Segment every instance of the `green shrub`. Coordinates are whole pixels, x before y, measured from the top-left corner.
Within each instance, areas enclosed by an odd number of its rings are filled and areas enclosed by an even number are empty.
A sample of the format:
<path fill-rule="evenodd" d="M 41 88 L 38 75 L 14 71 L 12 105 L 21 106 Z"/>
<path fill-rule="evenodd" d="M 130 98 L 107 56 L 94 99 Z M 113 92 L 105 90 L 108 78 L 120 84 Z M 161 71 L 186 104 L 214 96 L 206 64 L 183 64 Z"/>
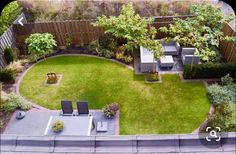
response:
<path fill-rule="evenodd" d="M 52 125 L 52 130 L 55 132 L 59 132 L 63 130 L 64 128 L 64 122 L 59 120 L 55 121 Z"/>
<path fill-rule="evenodd" d="M 228 74 L 232 77 L 235 78 L 236 76 L 236 63 L 219 63 L 215 64 L 211 63 L 205 63 L 203 64 L 194 64 L 184 65 L 184 71 L 183 75 L 185 79 L 189 79 L 206 78 L 219 78 Z"/>
<path fill-rule="evenodd" d="M 232 102 L 236 104 L 236 84 L 230 84 L 224 87 L 227 88 L 231 96 L 231 98 Z"/>
<path fill-rule="evenodd" d="M 6 102 L 2 105 L 3 110 L 7 112 L 12 112 L 16 110 L 18 106 L 17 105 L 15 102 L 8 101 Z"/>
<path fill-rule="evenodd" d="M 97 52 L 99 56 L 108 58 L 112 58 L 114 56 L 114 52 L 108 49 L 98 48 Z"/>
<path fill-rule="evenodd" d="M 235 132 L 236 130 L 236 123 L 235 118 L 236 120 L 235 111 L 235 104 L 231 103 L 229 104 L 222 104 L 217 107 L 216 106 L 216 111 L 214 115 L 210 116 L 209 121 L 210 126 L 214 128 L 216 127 L 220 127 L 222 132 Z"/>
<path fill-rule="evenodd" d="M 133 57 L 130 55 L 126 55 L 124 58 L 125 63 L 129 64 L 133 61 Z"/>
<path fill-rule="evenodd" d="M 229 76 L 231 75 L 228 74 L 223 77 L 221 77 L 221 84 L 224 85 L 228 85 L 233 84 L 233 78 Z"/>
<path fill-rule="evenodd" d="M 12 92 L 13 93 L 8 94 L 8 96 L 6 97 L 8 97 L 5 103 L 3 103 L 2 108 L 7 112 L 12 112 L 16 110 L 18 108 L 23 110 L 27 110 L 31 109 L 32 105 L 28 102 L 20 98 L 19 97 L 18 95 Z"/>
<path fill-rule="evenodd" d="M 103 48 L 105 49 L 109 49 L 113 50 L 115 49 L 117 45 L 117 41 L 116 41 L 115 37 L 108 33 L 104 33 L 106 34 L 100 36 L 98 40 L 99 45 Z"/>
<path fill-rule="evenodd" d="M 0 69 L 0 81 L 4 83 L 14 83 L 15 81 L 16 75 L 14 71 L 10 69 Z"/>
<path fill-rule="evenodd" d="M 24 67 L 19 59 L 18 61 L 14 61 L 10 63 L 7 67 L 7 68 L 12 70 L 16 73 L 19 73 L 23 71 Z"/>
<path fill-rule="evenodd" d="M 7 48 L 4 49 L 4 57 L 7 63 L 8 64 L 12 62 L 16 59 L 16 54 L 13 49 L 7 47 Z"/>
<path fill-rule="evenodd" d="M 231 94 L 230 90 L 229 90 L 225 87 L 221 86 L 217 84 L 214 84 L 208 87 L 208 95 L 210 100 L 213 104 L 217 104 L 228 103 L 232 102 L 233 98 L 233 96 Z"/>

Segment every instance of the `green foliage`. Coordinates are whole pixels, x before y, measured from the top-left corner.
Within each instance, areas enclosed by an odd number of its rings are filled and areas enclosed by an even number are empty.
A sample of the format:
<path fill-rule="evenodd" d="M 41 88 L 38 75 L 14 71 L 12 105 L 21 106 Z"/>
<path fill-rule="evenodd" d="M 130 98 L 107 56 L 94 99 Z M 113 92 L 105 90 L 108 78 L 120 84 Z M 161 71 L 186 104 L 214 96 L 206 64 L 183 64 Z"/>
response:
<path fill-rule="evenodd" d="M 15 81 L 16 75 L 14 71 L 15 70 L 8 69 L 4 68 L 6 69 L 0 69 L 0 81 L 4 83 L 14 83 Z"/>
<path fill-rule="evenodd" d="M 93 51 L 94 49 L 98 55 L 99 56 L 108 58 L 112 58 L 114 55 L 114 50 L 112 49 L 103 48 L 99 43 L 97 40 L 95 42 L 94 40 L 91 44 L 90 42 L 90 47 Z"/>
<path fill-rule="evenodd" d="M 31 34 L 25 41 L 28 47 L 28 51 L 35 60 L 40 57 L 43 57 L 53 52 L 53 47 L 57 46 L 56 45 L 56 42 L 53 35 L 48 33 L 44 33 L 40 34 L 41 33 L 34 33 L 36 34 Z"/>
<path fill-rule="evenodd" d="M 202 64 L 196 64 L 188 65 L 184 65 L 184 72 L 183 74 L 184 78 L 189 79 L 206 78 L 222 78 L 220 77 L 227 75 L 225 74 L 230 74 L 231 77 L 235 78 L 236 67 L 236 63 L 216 63 L 218 64 L 210 63 L 204 63 Z"/>
<path fill-rule="evenodd" d="M 6 102 L 4 103 L 2 107 L 3 107 L 3 109 L 7 112 L 12 112 L 18 108 L 23 110 L 27 110 L 31 109 L 32 105 L 28 102 L 22 99 L 16 94 L 12 92 L 13 93 L 8 94 Z"/>
<path fill-rule="evenodd" d="M 117 111 L 119 110 L 119 105 L 116 103 L 110 103 L 112 104 L 107 104 L 103 109 L 103 111 L 106 117 L 111 118 L 115 116 Z"/>
<path fill-rule="evenodd" d="M 23 62 L 22 60 L 17 60 L 19 61 L 14 61 L 10 63 L 7 67 L 9 69 L 13 70 L 16 74 L 22 72 L 24 68 L 22 61 Z"/>
<path fill-rule="evenodd" d="M 52 125 L 52 130 L 57 133 L 57 132 L 61 132 L 64 128 L 64 122 L 60 120 L 55 121 Z"/>
<path fill-rule="evenodd" d="M 4 50 L 4 57 L 7 63 L 8 64 L 12 62 L 16 59 L 16 54 L 12 48 L 6 47 Z"/>
<path fill-rule="evenodd" d="M 230 20 L 225 18 L 223 13 L 220 9 L 215 7 L 212 5 L 193 5 L 191 8 L 191 13 L 196 16 L 189 18 L 185 19 L 187 20 L 180 19 L 176 19 L 174 20 L 174 24 L 170 24 L 169 28 L 165 27 L 160 28 L 160 31 L 166 33 L 172 38 L 183 46 L 189 46 L 197 48 L 198 50 L 195 54 L 200 56 L 202 61 L 207 62 L 211 61 L 215 61 L 216 57 L 216 52 L 210 47 L 213 46 L 219 47 L 219 41 L 222 40 L 232 41 L 233 37 L 224 36 L 222 31 L 221 31 L 223 27 L 223 23 L 227 22 Z"/>
<path fill-rule="evenodd" d="M 154 52 L 158 52 L 159 53 L 155 55 L 161 55 L 163 51 L 162 47 L 159 42 L 155 40 L 155 36 L 157 32 L 155 28 L 150 26 L 150 30 L 149 31 L 148 27 L 153 21 L 152 17 L 147 19 L 141 17 L 137 14 L 135 14 L 135 12 L 131 3 L 122 6 L 121 12 L 119 16 L 112 16 L 108 17 L 104 15 L 100 17 L 97 17 L 97 21 L 92 25 L 101 27 L 105 29 L 105 33 L 110 33 L 114 36 L 119 39 L 124 39 L 128 42 L 127 43 L 123 45 L 126 49 L 128 51 L 133 51 L 134 48 L 138 48 L 139 46 L 143 46 L 149 49 Z M 160 57 L 155 57 L 158 58 Z"/>
<path fill-rule="evenodd" d="M 7 112 L 12 112 L 16 110 L 18 106 L 17 105 L 15 102 L 12 101 L 9 101 L 5 102 L 2 106 L 3 110 Z"/>
<path fill-rule="evenodd" d="M 235 118 L 236 120 L 235 111 L 236 107 L 235 104 L 231 103 L 229 104 L 222 104 L 216 107 L 216 111 L 214 115 L 213 115 L 209 118 L 209 122 L 210 126 L 214 128 L 216 127 L 220 127 L 222 132 L 235 132 L 236 130 L 236 123 Z"/>
<path fill-rule="evenodd" d="M 221 84 L 224 85 L 229 85 L 233 84 L 233 78 L 229 76 L 231 75 L 228 74 L 222 77 L 221 78 Z"/>
<path fill-rule="evenodd" d="M 133 57 L 129 55 L 126 55 L 125 57 L 124 55 L 124 59 L 125 63 L 129 64 L 133 61 Z"/>
<path fill-rule="evenodd" d="M 67 47 L 71 46 L 73 41 L 72 36 L 68 34 L 67 36 L 66 34 L 66 45 Z"/>
<path fill-rule="evenodd" d="M 232 102 L 233 97 L 227 87 L 223 87 L 217 84 L 214 84 L 208 87 L 208 94 L 210 101 L 214 104 L 230 103 Z"/>
<path fill-rule="evenodd" d="M 105 33 L 105 34 L 100 36 L 98 40 L 98 42 L 101 47 L 101 48 L 110 50 L 114 50 L 117 46 L 117 42 L 113 35 L 109 34 L 110 33 Z"/>
<path fill-rule="evenodd" d="M 18 5 L 17 1 L 14 1 L 10 3 L 2 10 L 0 18 L 0 35 L 4 33 L 4 32 L 14 21 L 21 12 L 22 8 Z"/>

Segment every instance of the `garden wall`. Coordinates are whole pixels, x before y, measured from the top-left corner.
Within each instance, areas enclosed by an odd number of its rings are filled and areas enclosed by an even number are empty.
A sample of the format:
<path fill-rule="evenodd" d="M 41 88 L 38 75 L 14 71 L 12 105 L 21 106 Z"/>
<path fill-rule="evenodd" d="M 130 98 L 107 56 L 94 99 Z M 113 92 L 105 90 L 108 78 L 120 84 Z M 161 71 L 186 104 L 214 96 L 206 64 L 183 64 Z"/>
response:
<path fill-rule="evenodd" d="M 228 62 L 236 62 L 236 42 L 230 42 L 224 41 L 220 41 L 220 43 L 219 47 L 221 52 L 227 61 Z M 223 30 L 222 30 L 224 34 L 225 35 L 230 36 L 232 36 L 236 37 L 236 33 L 233 29 L 229 24 L 224 24 Z"/>

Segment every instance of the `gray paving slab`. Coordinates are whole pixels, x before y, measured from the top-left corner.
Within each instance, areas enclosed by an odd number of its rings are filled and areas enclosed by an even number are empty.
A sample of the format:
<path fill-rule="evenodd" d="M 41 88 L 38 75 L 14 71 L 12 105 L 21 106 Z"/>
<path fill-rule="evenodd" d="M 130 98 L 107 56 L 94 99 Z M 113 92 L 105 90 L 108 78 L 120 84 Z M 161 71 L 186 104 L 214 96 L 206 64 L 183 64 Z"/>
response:
<path fill-rule="evenodd" d="M 138 152 L 179 152 L 179 139 L 178 135 L 166 135 L 150 136 L 146 135 L 144 136 L 137 136 L 137 142 Z"/>
<path fill-rule="evenodd" d="M 1 154 L 27 154 L 24 152 L 7 152 L 1 151 Z"/>
<path fill-rule="evenodd" d="M 14 150 L 16 146 L 17 136 L 11 135 L 7 135 L 1 134 L 0 137 L 0 147 L 1 145 L 0 150 L 3 151 L 10 151 Z"/>
<path fill-rule="evenodd" d="M 39 136 L 43 136 L 45 132 L 46 127 L 47 127 L 50 116 L 58 116 L 60 112 L 61 111 L 28 111 L 25 118 L 20 120 L 19 120 L 14 117 L 13 117 L 8 125 L 6 130 L 3 134 L 11 134 L 24 135 Z M 116 128 L 115 124 L 117 120 L 120 120 L 117 118 L 110 119 L 106 117 L 105 117 L 102 111 L 100 110 L 90 110 L 90 114 L 94 117 L 95 128 L 96 126 L 97 121 L 104 121 L 108 123 L 108 131 L 106 132 L 96 132 L 96 128 L 91 131 L 91 135 L 115 135 L 118 128 Z M 52 134 L 52 133 L 48 135 L 61 135 L 59 134 Z M 70 135 L 78 135 L 77 133 L 73 134 L 73 133 Z M 76 124 L 75 127 L 73 128 L 76 128 Z"/>
<path fill-rule="evenodd" d="M 137 152 L 136 143 L 135 139 L 137 138 L 134 136 L 96 136 L 96 143 L 95 152 L 121 152 L 126 153 Z"/>
<path fill-rule="evenodd" d="M 222 147 L 223 151 L 236 151 L 236 132 L 231 132 L 227 134 L 227 137 L 224 137 L 222 134 L 223 138 L 221 139 Z"/>
<path fill-rule="evenodd" d="M 17 139 L 17 145 L 15 149 L 15 151 L 35 152 L 53 152 L 54 148 L 54 137 L 44 136 L 19 136 Z"/>
<path fill-rule="evenodd" d="M 221 147 L 222 146 L 220 146 L 216 148 L 215 149 L 215 145 L 214 148 L 210 148 L 204 145 L 203 145 L 199 138 L 199 135 L 197 134 L 189 134 L 187 135 L 180 135 L 179 137 L 180 141 L 179 139 L 180 152 L 193 152 L 191 151 L 198 152 L 202 152 L 207 151 L 209 152 L 214 151 L 212 152 L 217 151 L 221 151 L 219 152 L 223 151 Z M 201 140 L 205 140 L 205 138 L 202 138 Z M 219 143 L 220 145 L 220 142 Z"/>
<path fill-rule="evenodd" d="M 59 136 L 55 138 L 55 145 L 54 152 L 69 152 L 67 151 L 74 152 L 90 152 L 90 153 L 95 151 L 94 146 L 95 148 L 95 137 L 89 136 L 72 137 L 66 136 L 68 137 L 61 137 Z"/>

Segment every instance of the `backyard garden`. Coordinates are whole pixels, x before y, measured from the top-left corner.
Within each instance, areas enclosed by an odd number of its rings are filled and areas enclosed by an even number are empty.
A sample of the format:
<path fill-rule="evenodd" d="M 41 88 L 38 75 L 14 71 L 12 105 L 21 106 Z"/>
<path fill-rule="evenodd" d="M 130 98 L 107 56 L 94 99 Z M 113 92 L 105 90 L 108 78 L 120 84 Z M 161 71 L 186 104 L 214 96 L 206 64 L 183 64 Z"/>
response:
<path fill-rule="evenodd" d="M 163 2 L 116 3 L 90 1 L 73 3 L 68 1 L 59 12 L 56 7 L 45 10 L 47 7 L 51 7 L 50 3 L 43 7 L 40 1 L 32 1 L 22 0 L 9 4 L 13 9 L 24 13 L 29 22 L 26 26 L 14 25 L 16 36 L 15 40 L 18 46 L 4 48 L 3 55 L 6 66 L 0 70 L 1 92 L 0 126 L 3 132 L 14 110 L 30 110 L 39 106 L 51 110 L 61 110 L 61 100 L 69 100 L 73 102 L 80 100 L 89 101 L 89 109 L 93 110 L 100 109 L 106 114 L 107 104 L 116 103 L 119 109 L 119 134 L 168 134 L 191 133 L 196 130 L 200 132 L 205 130 L 201 126 L 203 122 L 213 127 L 219 126 L 226 132 L 236 132 L 235 118 L 236 90 L 235 78 L 236 72 L 236 58 L 234 48 L 230 51 L 233 58 L 226 57 L 226 51 L 222 51 L 221 42 L 232 44 L 236 41 L 235 35 L 226 35 L 223 31 L 224 25 L 234 19 L 236 15 L 229 15 L 225 16 L 219 7 L 207 2 L 189 2 L 185 4 L 173 0 L 170 6 Z M 173 60 L 180 59 L 181 70 L 173 73 L 169 67 L 164 71 L 157 70 L 159 60 L 166 56 L 173 57 Z M 140 47 L 147 49 L 152 55 L 152 63 L 149 71 L 140 73 Z M 179 44 L 181 49 L 175 56 L 166 55 L 166 49 L 161 41 L 168 42 L 172 41 Z M 153 17 L 159 15 L 175 15 L 168 24 L 158 23 L 158 18 Z M 68 23 L 64 20 L 72 20 L 71 29 L 67 27 L 61 31 L 59 27 L 49 30 L 47 24 L 63 25 Z M 183 55 L 184 48 L 194 48 L 195 52 L 188 56 Z M 83 26 L 83 22 L 87 24 L 86 32 L 75 31 L 77 26 Z M 197 62 L 193 59 L 186 61 L 188 57 L 196 58 Z M 188 15 L 183 17 L 178 18 L 179 15 Z M 37 29 L 41 25 L 46 27 Z M 72 105 L 76 109 L 76 103 Z M 94 19 L 89 21 L 83 19 Z M 68 31 L 62 35 L 63 31 Z"/>

